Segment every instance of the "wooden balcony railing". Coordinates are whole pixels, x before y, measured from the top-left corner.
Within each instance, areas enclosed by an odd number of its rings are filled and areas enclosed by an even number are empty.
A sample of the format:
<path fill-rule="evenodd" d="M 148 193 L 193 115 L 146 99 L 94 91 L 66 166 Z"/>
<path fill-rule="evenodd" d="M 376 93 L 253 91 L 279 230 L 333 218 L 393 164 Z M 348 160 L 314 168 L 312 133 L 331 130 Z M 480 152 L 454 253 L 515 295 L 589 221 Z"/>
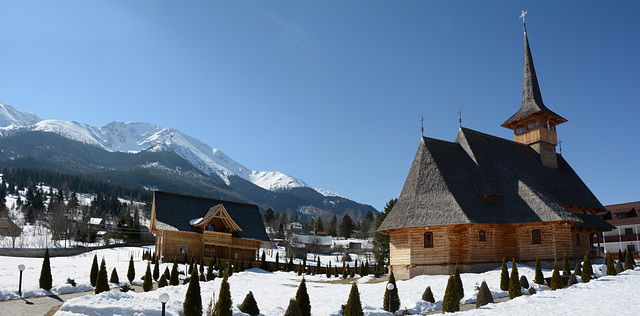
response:
<path fill-rule="evenodd" d="M 514 135 L 514 141 L 528 145 L 540 141 L 544 141 L 553 145 L 557 145 L 557 136 L 556 132 L 547 129 L 543 127 L 538 127 L 527 131 L 520 134 Z"/>
<path fill-rule="evenodd" d="M 635 241 L 640 240 L 640 235 L 638 234 L 627 234 L 623 235 L 605 236 L 604 237 L 604 242 L 607 243 L 620 242 L 631 241 Z"/>
<path fill-rule="evenodd" d="M 208 231 L 204 231 L 203 234 L 204 243 L 207 244 L 229 245 L 232 243 L 232 237 L 231 233 L 217 232 Z"/>

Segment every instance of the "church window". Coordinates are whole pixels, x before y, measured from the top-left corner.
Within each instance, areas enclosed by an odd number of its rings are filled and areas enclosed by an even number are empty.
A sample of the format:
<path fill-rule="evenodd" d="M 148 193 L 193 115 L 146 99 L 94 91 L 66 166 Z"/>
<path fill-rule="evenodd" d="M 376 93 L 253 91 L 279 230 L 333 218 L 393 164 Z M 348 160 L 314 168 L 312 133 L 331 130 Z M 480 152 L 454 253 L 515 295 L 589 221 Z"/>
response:
<path fill-rule="evenodd" d="M 515 130 L 515 134 L 517 135 L 522 133 L 526 131 L 526 127 L 524 126 L 517 126 Z"/>
<path fill-rule="evenodd" d="M 479 233 L 479 241 L 486 241 L 486 232 L 484 230 L 480 230 Z"/>
<path fill-rule="evenodd" d="M 178 247 L 178 253 L 183 254 L 187 253 L 187 247 L 179 246 Z"/>
<path fill-rule="evenodd" d="M 433 233 L 431 232 L 425 232 L 424 235 L 424 248 L 432 248 L 433 246 Z"/>
<path fill-rule="evenodd" d="M 536 128 L 538 126 L 538 122 L 536 121 L 529 121 L 527 127 L 528 131 L 529 130 Z"/>
<path fill-rule="evenodd" d="M 541 233 L 540 229 L 533 229 L 531 234 L 532 236 L 532 244 L 541 244 Z"/>

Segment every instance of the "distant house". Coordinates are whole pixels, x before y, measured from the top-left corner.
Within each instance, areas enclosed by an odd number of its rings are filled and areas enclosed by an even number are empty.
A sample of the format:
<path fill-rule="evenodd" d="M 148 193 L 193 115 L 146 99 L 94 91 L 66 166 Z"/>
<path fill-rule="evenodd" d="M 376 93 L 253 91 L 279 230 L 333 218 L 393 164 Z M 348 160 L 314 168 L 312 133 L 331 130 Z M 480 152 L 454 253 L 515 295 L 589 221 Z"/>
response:
<path fill-rule="evenodd" d="M 293 234 L 292 237 L 291 247 L 296 257 L 301 257 L 308 253 L 325 254 L 331 254 L 332 237 L 330 236 L 305 235 L 301 234 Z"/>
<path fill-rule="evenodd" d="M 292 222 L 286 225 L 287 230 L 292 231 L 301 231 L 303 227 L 303 226 L 301 223 L 297 222 Z"/>
<path fill-rule="evenodd" d="M 640 242 L 640 218 L 637 213 L 640 213 L 640 201 L 634 202 L 611 205 L 605 206 L 606 211 L 597 214 L 608 223 L 616 227 L 614 230 L 603 233 L 603 237 L 601 238 L 601 242 L 604 247 L 605 252 L 612 253 L 613 257 L 617 260 L 619 252 L 630 251 L 635 258 L 639 258 Z"/>
<path fill-rule="evenodd" d="M 194 257 L 195 259 L 215 257 L 242 260 L 255 260 L 262 243 L 270 241 L 265 229 L 259 209 L 257 205 L 184 195 L 159 191 L 155 191 L 152 208 L 150 230 L 156 237 L 155 250 L 157 255 L 164 261 Z"/>
<path fill-rule="evenodd" d="M 0 236 L 5 236 L 12 237 L 13 241 L 13 245 L 11 246 L 15 247 L 15 238 L 20 236 L 22 234 L 22 230 L 19 226 L 12 222 L 9 218 L 5 217 L 0 217 Z"/>
<path fill-rule="evenodd" d="M 556 126 L 568 121 L 543 105 L 526 32 L 524 36 L 524 70 L 521 108 L 501 125 L 513 131 L 513 141 L 461 127 L 454 142 L 422 137 L 400 196 L 378 230 L 390 236 L 390 268 L 400 280 L 423 274 L 449 274 L 456 264 L 465 272 L 481 272 L 498 267 L 504 258 L 532 265 L 538 257 L 547 268 L 565 253 L 572 262 L 581 260 L 588 251 L 592 257 L 601 256 L 603 249 L 598 241 L 602 232 L 615 228 L 595 215 L 605 210 L 599 201 L 562 156 L 556 152 L 557 142 Z"/>

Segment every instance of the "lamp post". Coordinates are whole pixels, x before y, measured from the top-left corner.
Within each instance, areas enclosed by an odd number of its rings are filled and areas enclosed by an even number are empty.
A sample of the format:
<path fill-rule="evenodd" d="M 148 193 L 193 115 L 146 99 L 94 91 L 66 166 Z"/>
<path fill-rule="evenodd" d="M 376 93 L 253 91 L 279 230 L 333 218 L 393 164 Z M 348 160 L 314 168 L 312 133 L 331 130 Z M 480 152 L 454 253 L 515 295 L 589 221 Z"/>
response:
<path fill-rule="evenodd" d="M 392 283 L 388 283 L 386 287 L 389 292 L 389 310 L 393 315 L 392 308 L 392 297 L 391 292 L 394 288 L 394 284 Z"/>
<path fill-rule="evenodd" d="M 169 295 L 167 293 L 163 293 L 159 295 L 159 299 L 162 304 L 162 316 L 165 316 L 165 306 L 169 299 Z"/>
<path fill-rule="evenodd" d="M 22 296 L 21 289 L 22 276 L 23 272 L 25 269 L 25 265 L 23 264 L 19 264 L 18 267 L 19 272 L 20 270 L 19 285 L 19 289 L 18 293 L 20 297 Z"/>

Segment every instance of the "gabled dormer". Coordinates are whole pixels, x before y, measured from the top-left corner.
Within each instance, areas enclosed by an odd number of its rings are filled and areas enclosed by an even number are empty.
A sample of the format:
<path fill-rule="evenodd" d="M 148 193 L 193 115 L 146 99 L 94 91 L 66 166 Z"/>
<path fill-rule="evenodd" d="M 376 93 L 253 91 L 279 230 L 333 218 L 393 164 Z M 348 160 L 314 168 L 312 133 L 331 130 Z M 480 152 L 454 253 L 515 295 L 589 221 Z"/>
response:
<path fill-rule="evenodd" d="M 240 227 L 230 216 L 227 211 L 221 203 L 210 208 L 204 217 L 193 224 L 193 227 L 199 232 L 209 231 L 214 232 L 231 233 L 231 234 L 242 231 Z"/>
<path fill-rule="evenodd" d="M 547 108 L 543 103 L 533 62 L 525 25 L 524 34 L 524 60 L 523 81 L 522 104 L 521 109 L 500 126 L 514 130 L 514 141 L 530 146 L 540 154 L 542 164 L 547 167 L 557 168 L 556 146 L 558 145 L 556 130 L 556 126 L 567 121 L 567 120 Z"/>

